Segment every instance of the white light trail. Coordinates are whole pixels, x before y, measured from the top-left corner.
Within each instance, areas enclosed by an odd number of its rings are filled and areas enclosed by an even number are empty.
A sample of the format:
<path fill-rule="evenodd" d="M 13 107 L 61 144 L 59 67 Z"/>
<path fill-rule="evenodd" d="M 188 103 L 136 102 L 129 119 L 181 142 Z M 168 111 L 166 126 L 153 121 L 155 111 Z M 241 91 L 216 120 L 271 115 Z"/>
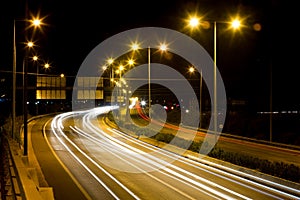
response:
<path fill-rule="evenodd" d="M 126 143 L 121 141 L 120 138 L 138 145 L 151 151 L 155 150 L 158 155 L 165 156 L 174 160 L 177 160 L 183 163 L 207 172 L 240 185 L 251 189 L 274 198 L 279 198 L 279 197 L 253 187 L 251 185 L 261 188 L 271 192 L 285 196 L 288 198 L 297 199 L 297 197 L 284 191 L 290 191 L 294 194 L 300 193 L 298 190 L 242 172 L 201 159 L 193 157 L 186 158 L 136 139 L 118 130 L 107 128 L 110 131 L 119 137 L 118 139 L 104 132 L 99 126 L 97 117 L 101 114 L 106 113 L 113 109 L 117 109 L 117 106 L 111 106 L 107 107 L 101 107 L 85 111 L 64 113 L 54 118 L 52 125 L 52 129 L 58 129 L 66 140 L 98 167 L 99 165 L 87 155 L 63 133 L 63 121 L 67 118 L 73 115 L 83 115 L 82 120 L 82 127 L 89 129 L 89 134 L 78 127 L 70 127 L 73 131 L 87 139 L 98 144 L 101 148 L 117 157 L 128 165 L 130 165 L 135 168 L 165 185 L 173 189 L 172 186 L 155 177 L 147 172 L 144 167 L 154 170 L 158 168 L 167 172 L 158 171 L 161 173 L 196 189 L 202 188 L 201 191 L 206 193 L 204 190 L 221 197 L 227 199 L 231 199 L 231 197 L 209 187 L 197 181 L 200 181 L 217 188 L 244 199 L 251 199 L 245 196 L 227 188 L 210 181 L 190 172 L 171 164 L 164 160 L 145 152 Z M 140 167 L 129 162 L 130 159 L 141 165 Z M 198 180 L 196 181 L 184 175 L 185 174 Z M 181 193 L 187 197 L 191 198 L 188 194 Z M 60 137 L 58 141 L 62 142 Z M 128 190 L 129 194 L 132 191 Z M 175 171 L 183 173 L 181 174 Z M 276 187 L 274 188 L 268 186 L 270 186 Z M 235 181 L 240 180 L 241 182 Z M 195 188 L 196 186 L 200 188 Z M 279 189 L 285 190 L 281 191 Z"/>
<path fill-rule="evenodd" d="M 115 144 L 114 146 L 118 145 L 119 147 L 122 146 L 132 151 L 131 156 L 135 155 L 135 157 L 142 159 L 142 162 L 150 164 L 156 166 L 156 168 L 160 168 L 163 166 L 168 166 L 174 168 L 179 171 L 183 172 L 208 184 L 232 194 L 241 197 L 239 198 L 247 199 L 249 200 L 250 198 L 235 192 L 229 189 L 207 180 L 180 168 L 169 163 L 163 160 L 146 153 L 123 142 L 122 142 L 107 134 L 98 126 L 93 125 L 90 119 L 94 117 L 88 113 L 86 115 L 88 116 L 84 122 L 86 127 L 91 131 L 101 133 L 101 138 L 105 138 L 106 137 L 110 140 L 114 142 Z M 171 174 L 176 176 L 201 188 L 203 188 L 210 192 L 218 195 L 223 198 L 227 199 L 231 199 L 232 198 L 228 196 L 213 189 L 208 187 L 205 185 L 195 181 L 176 172 L 165 167 L 161 168 Z M 132 141 L 136 143 L 136 140 L 132 140 Z M 118 134 L 122 137 L 124 136 L 122 135 Z"/>
<path fill-rule="evenodd" d="M 99 182 L 115 199 L 119 199 L 113 191 L 103 182 L 78 158 L 62 140 L 58 135 L 56 131 L 56 129 L 60 132 L 59 133 L 83 155 L 88 159 L 103 172 L 109 177 L 113 180 L 121 187 L 126 191 L 133 197 L 138 200 L 139 198 L 134 194 L 127 188 L 110 174 L 103 168 L 97 163 L 93 160 L 86 154 L 66 136 L 60 127 L 62 126 L 59 126 L 55 129 L 54 127 L 57 127 L 53 124 L 61 124 L 63 120 L 63 117 L 65 117 L 69 114 L 61 114 L 63 115 L 59 115 L 54 118 L 51 124 L 52 131 L 56 137 L 59 141 L 66 149 L 82 166 Z"/>

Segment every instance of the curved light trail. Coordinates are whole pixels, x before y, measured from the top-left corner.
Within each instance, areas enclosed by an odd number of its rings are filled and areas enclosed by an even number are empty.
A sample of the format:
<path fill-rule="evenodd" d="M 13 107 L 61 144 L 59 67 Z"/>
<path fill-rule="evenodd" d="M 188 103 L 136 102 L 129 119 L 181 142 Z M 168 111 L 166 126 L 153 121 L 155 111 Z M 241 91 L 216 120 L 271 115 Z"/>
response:
<path fill-rule="evenodd" d="M 68 160 L 62 156 L 71 156 L 74 160 L 71 165 L 68 161 L 65 165 L 71 170 L 75 177 L 80 177 L 78 181 L 90 196 L 96 200 L 99 196 L 101 192 L 105 191 L 114 199 L 152 199 L 165 198 L 172 199 L 176 198 L 185 199 L 284 199 L 299 199 L 300 194 L 299 190 L 267 180 L 211 162 L 205 159 L 200 159 L 196 160 L 192 155 L 185 157 L 142 141 L 128 134 L 109 127 L 104 123 L 101 116 L 113 109 L 118 109 L 118 107 L 110 106 L 106 106 L 83 111 L 62 113 L 53 118 L 51 125 L 51 132 L 47 137 L 55 152 L 64 150 L 67 154 L 57 156 L 66 161 Z M 89 174 L 86 179 L 93 179 L 98 186 L 94 188 L 103 188 L 100 190 L 95 190 L 89 186 L 79 174 L 83 174 L 79 169 L 75 170 L 73 165 L 76 165 Z"/>

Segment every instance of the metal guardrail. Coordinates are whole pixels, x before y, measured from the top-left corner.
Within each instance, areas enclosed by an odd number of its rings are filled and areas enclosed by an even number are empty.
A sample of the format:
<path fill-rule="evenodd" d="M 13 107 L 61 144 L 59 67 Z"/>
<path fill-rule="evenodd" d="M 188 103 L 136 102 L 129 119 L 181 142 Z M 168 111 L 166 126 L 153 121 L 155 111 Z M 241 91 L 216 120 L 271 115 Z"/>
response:
<path fill-rule="evenodd" d="M 272 146 L 284 148 L 295 150 L 296 150 L 300 151 L 300 146 L 293 145 L 281 143 L 268 141 L 267 140 L 263 140 L 252 138 L 241 136 L 236 135 L 228 133 L 221 132 L 217 132 L 210 130 L 201 128 L 197 128 L 198 131 L 210 134 L 216 134 L 219 136 L 227 137 L 228 138 L 232 138 L 245 141 L 258 143 Z M 185 126 L 187 125 L 182 125 L 182 127 L 189 129 L 195 130 L 196 129 L 195 127 Z M 172 125 L 174 125 L 173 123 Z"/>
<path fill-rule="evenodd" d="M 5 133 L 1 128 L 0 133 L 0 190 L 1 200 L 12 200 L 10 199 L 17 200 L 25 200 L 26 196 L 25 191 L 22 185 L 20 177 L 18 173 L 17 167 L 13 158 L 8 137 Z M 42 117 L 54 115 L 59 114 L 57 113 L 50 113 L 52 114 L 48 114 L 35 116 L 27 120 L 27 124 L 31 121 Z M 19 130 L 21 133 L 24 125 L 24 124 L 23 123 Z M 17 145 L 21 145 L 20 143 Z"/>
<path fill-rule="evenodd" d="M 285 148 L 289 149 L 296 150 L 300 151 L 300 146 L 293 145 L 281 143 L 258 139 L 252 138 L 241 136 L 236 135 L 228 133 L 220 132 L 216 133 L 220 136 L 231 138 L 232 138 L 245 141 L 268 145 L 278 147 Z M 198 131 L 203 131 L 203 132 L 215 134 L 215 133 L 216 132 L 205 129 L 200 129 L 199 127 Z"/>
<path fill-rule="evenodd" d="M 0 167 L 1 175 L 1 182 L 0 186 L 1 200 L 13 199 L 14 200 L 20 199 L 24 200 L 26 199 L 23 187 L 21 183 L 20 177 L 19 177 L 15 162 L 14 162 L 9 142 L 8 141 L 7 136 L 4 135 L 4 132 L 1 132 L 0 141 L 1 155 L 1 169 Z"/>

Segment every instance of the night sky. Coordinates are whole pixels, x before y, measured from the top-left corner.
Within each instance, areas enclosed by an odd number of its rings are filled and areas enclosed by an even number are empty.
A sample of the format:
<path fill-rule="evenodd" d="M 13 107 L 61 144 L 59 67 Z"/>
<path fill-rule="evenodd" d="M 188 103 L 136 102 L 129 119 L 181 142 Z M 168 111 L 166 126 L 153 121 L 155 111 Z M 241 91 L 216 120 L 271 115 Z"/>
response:
<path fill-rule="evenodd" d="M 151 26 L 170 28 L 190 35 L 196 40 L 212 55 L 213 49 L 213 36 L 211 30 L 206 30 L 200 33 L 191 33 L 184 29 L 184 20 L 189 14 L 197 12 L 206 14 L 207 18 L 214 20 L 226 20 L 229 13 L 238 13 L 242 16 L 247 17 L 248 28 L 244 29 L 242 33 L 234 35 L 222 32 L 220 27 L 218 38 L 218 67 L 224 80 L 228 98 L 249 100 L 257 106 L 257 110 L 265 110 L 269 109 L 270 85 L 270 75 L 272 71 L 273 105 L 275 110 L 285 110 L 300 109 L 298 93 L 298 79 L 297 44 L 295 50 L 291 48 L 298 38 L 293 20 L 295 6 L 282 0 L 230 0 L 226 1 L 208 0 L 185 1 L 181 0 L 123 1 L 78 1 L 38 0 L 32 1 L 28 0 L 29 11 L 35 16 L 39 14 L 47 25 L 43 27 L 43 32 L 36 32 L 34 40 L 38 43 L 36 50 L 42 59 L 49 61 L 52 67 L 51 73 L 63 73 L 67 76 L 75 76 L 80 65 L 91 50 L 104 40 L 116 34 L 133 28 Z M 1 47 L 0 68 L 2 77 L 11 76 L 13 44 L 12 45 L 13 19 L 25 19 L 25 1 L 12 0 L 0 3 L 1 29 L 0 33 Z M 16 31 L 19 49 L 23 47 L 21 43 L 24 37 L 24 24 L 18 22 Z M 262 27 L 261 31 L 256 31 L 251 27 L 258 22 Z M 22 51 L 16 52 L 21 55 Z"/>

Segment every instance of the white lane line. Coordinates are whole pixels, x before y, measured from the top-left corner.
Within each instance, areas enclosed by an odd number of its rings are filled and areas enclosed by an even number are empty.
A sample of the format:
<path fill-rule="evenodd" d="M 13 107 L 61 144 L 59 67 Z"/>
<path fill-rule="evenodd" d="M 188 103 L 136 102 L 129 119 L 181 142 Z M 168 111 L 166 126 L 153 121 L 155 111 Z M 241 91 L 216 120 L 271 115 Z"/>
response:
<path fill-rule="evenodd" d="M 92 198 L 82 186 L 73 175 L 60 159 L 55 152 L 50 143 L 47 137 L 46 132 L 46 127 L 51 120 L 50 118 L 44 125 L 43 128 L 43 134 L 47 144 L 50 149 L 52 153 L 63 168 L 66 172 L 71 178 L 75 184 L 83 194 L 86 198 L 88 200 L 92 200 Z"/>
<path fill-rule="evenodd" d="M 52 126 L 52 131 L 56 137 L 59 141 L 66 149 L 79 163 L 80 164 L 97 180 L 115 199 L 119 199 L 105 184 L 83 163 L 81 161 L 69 148 L 62 140 L 58 135 L 55 130 L 53 125 L 53 128 Z M 52 124 L 55 124 L 54 123 L 55 119 L 54 121 L 53 119 Z"/>
<path fill-rule="evenodd" d="M 260 187 L 264 186 L 266 190 L 270 190 L 275 193 L 278 194 L 294 199 L 300 199 L 300 197 L 287 193 L 288 192 L 295 194 L 300 195 L 300 190 L 293 188 L 268 180 L 239 171 L 233 169 L 225 166 L 219 165 L 215 163 L 208 161 L 204 160 L 200 160 L 196 157 L 192 156 L 189 157 L 193 159 L 194 160 L 188 159 L 190 158 L 180 157 L 184 160 L 198 164 L 200 163 L 198 162 L 204 163 L 206 163 L 203 165 L 212 168 L 216 171 L 218 171 L 216 168 L 221 169 L 222 169 L 233 174 L 232 175 L 233 176 L 241 180 L 245 180 L 247 182 L 257 186 Z M 118 133 L 131 140 L 131 141 L 135 141 L 146 147 L 146 146 L 153 149 L 159 149 L 163 151 L 167 154 L 170 155 L 171 153 L 160 148 L 154 146 L 142 141 L 138 140 L 133 140 L 130 136 L 125 133 L 120 132 L 119 130 L 113 129 L 114 130 L 118 132 Z M 231 174 L 227 173 L 223 171 L 219 171 L 224 174 L 231 175 Z M 243 178 L 242 179 L 242 177 L 246 177 L 250 178 L 250 180 Z M 257 181 L 260 183 L 256 183 L 251 180 L 256 180 Z M 276 198 L 279 198 L 270 194 L 269 195 Z M 174 154 L 174 156 L 181 157 L 178 155 Z M 241 177 L 235 175 L 237 174 L 241 176 L 243 176 Z M 261 191 L 262 193 L 266 194 L 265 192 Z M 196 160 L 200 161 L 199 162 L 194 161 Z M 258 184 L 262 183 L 266 185 Z M 267 187 L 271 186 L 275 188 Z M 285 190 L 281 191 L 277 189 Z M 214 166 L 217 168 L 210 167 Z"/>
<path fill-rule="evenodd" d="M 82 130 L 77 127 L 70 127 L 72 130 L 84 137 L 97 144 L 100 144 L 102 149 L 104 149 L 112 154 L 117 157 L 118 157 L 118 159 L 123 161 L 128 164 L 137 169 L 141 172 L 148 176 L 149 176 L 157 181 L 170 188 L 186 197 L 190 199 L 195 199 L 182 191 L 180 190 L 179 190 L 171 185 L 154 176 L 148 172 L 128 161 L 125 157 L 129 157 L 129 155 L 123 152 L 125 151 L 121 150 L 116 150 L 116 145 L 120 148 L 125 148 L 116 144 L 114 145 L 109 145 L 92 136 L 89 135 Z M 208 195 L 217 199 L 219 198 L 213 194 L 215 193 L 209 193 L 186 182 L 171 175 L 161 171 L 156 171 L 167 176 L 183 183 L 190 186 L 191 187 Z M 141 158 L 139 159 L 134 159 L 132 154 L 129 158 L 135 161 L 146 166 L 146 163 L 141 160 Z M 148 164 L 147 167 L 154 169 L 157 169 Z M 152 163 L 153 166 L 157 166 L 157 163 Z"/>
<path fill-rule="evenodd" d="M 144 161 L 153 163 L 154 162 L 149 160 L 154 160 L 158 162 L 156 165 L 164 165 L 164 166 L 168 165 L 170 164 L 169 163 L 153 156 L 144 153 L 144 152 L 133 147 L 118 140 L 117 140 L 113 137 L 106 134 L 97 126 L 95 126 L 91 123 L 87 122 L 86 125 L 92 132 L 97 132 L 102 133 L 103 136 L 108 138 L 112 141 L 113 141 L 117 144 L 131 150 L 132 151 L 142 155 L 143 153 L 144 157 L 150 158 L 147 160 L 144 158 Z M 182 178 L 187 181 L 198 186 L 198 187 L 203 188 L 226 199 L 233 199 L 230 197 L 205 185 L 195 181 L 187 177 L 185 177 L 174 171 L 171 171 L 171 174 L 175 175 L 178 177 Z M 247 197 L 222 186 L 207 180 L 194 174 L 192 175 L 195 177 L 197 177 L 197 179 L 218 188 L 235 195 L 240 197 L 244 199 L 250 200 L 251 199 Z M 186 172 L 184 173 L 190 174 L 192 173 L 187 172 L 184 170 L 173 165 L 170 165 L 171 166 L 179 171 Z"/>
<path fill-rule="evenodd" d="M 280 198 L 273 195 L 257 189 L 246 185 L 244 183 L 244 185 L 236 181 L 234 181 L 228 178 L 212 172 L 208 170 L 206 170 L 195 165 L 191 165 L 190 163 L 182 161 L 181 159 L 184 158 L 176 154 L 172 154 L 171 152 L 166 151 L 163 149 L 150 145 L 139 140 L 133 139 L 129 137 L 128 138 L 129 140 L 133 142 L 140 143 L 140 145 L 150 150 L 154 149 L 160 154 L 170 158 L 173 159 L 172 157 L 175 157 L 180 159 L 179 161 L 183 163 L 201 170 L 205 171 L 209 173 L 230 181 L 246 187 L 258 192 L 272 197 L 276 199 L 280 199 Z M 223 190 L 245 199 L 249 198 L 248 197 L 229 189 L 220 185 L 216 186 L 214 182 L 209 182 L 210 184 Z M 170 165 L 170 167 L 174 168 L 195 178 L 203 181 L 208 182 L 208 180 L 204 179 L 203 178 L 177 167 L 173 165 Z M 218 171 L 218 172 L 222 174 L 226 174 L 228 176 L 234 177 L 234 175 L 215 169 L 216 168 L 211 167 L 210 170 Z M 118 130 L 107 128 L 117 134 L 119 133 L 122 135 L 124 134 Z M 241 180 L 244 180 L 240 177 L 237 177 Z M 207 168 L 207 166 L 203 165 L 203 166 Z M 202 163 L 197 163 L 200 164 Z"/>
<path fill-rule="evenodd" d="M 121 183 L 110 174 L 103 168 L 97 163 L 92 159 L 85 153 L 74 143 L 65 135 L 61 129 L 57 128 L 61 135 L 74 147 L 83 155 L 89 160 L 99 169 L 103 172 L 109 177 L 113 180 L 121 187 L 126 191 L 133 197 L 136 199 L 140 199 L 139 198 Z M 103 182 L 77 157 L 69 148 L 61 139 L 56 132 L 53 125 L 52 131 L 53 131 L 55 135 L 61 143 L 69 152 L 90 174 L 109 192 L 114 198 L 119 199 L 113 191 Z M 59 124 L 62 122 L 56 122 Z M 58 120 L 61 121 L 61 119 Z"/>
<path fill-rule="evenodd" d="M 207 161 L 205 161 L 211 165 L 213 164 L 213 165 L 218 167 L 225 168 L 228 170 L 230 169 L 231 173 L 234 173 L 232 174 L 219 170 L 210 166 L 205 165 L 201 164 L 204 166 L 218 172 L 226 175 L 243 181 L 256 186 L 259 187 L 263 188 L 269 191 L 294 199 L 298 199 L 299 197 L 287 193 L 267 186 L 259 183 L 254 182 L 250 180 L 240 177 L 234 174 L 240 174 L 245 176 L 246 174 L 244 173 L 224 166 L 220 166 L 216 164 Z M 189 159 L 188 159 L 169 152 L 157 147 L 151 145 L 139 140 L 133 139 L 129 136 L 124 133 L 120 132 L 119 130 L 113 129 L 116 133 L 118 133 L 122 135 L 128 139 L 133 142 L 140 143 L 141 146 L 143 146 L 148 149 L 155 149 L 161 154 L 167 156 L 171 158 L 170 156 L 174 156 L 190 161 L 188 162 L 194 161 Z M 282 185 L 257 177 L 255 177 L 255 178 L 273 185 L 282 186 L 283 189 L 288 189 L 291 191 L 300 193 L 296 189 L 290 188 L 286 186 Z M 250 186 L 244 185 L 245 186 L 263 194 L 270 196 L 276 199 L 281 199 L 277 196 L 275 196 L 269 193 L 267 193 L 261 190 L 259 190 Z M 247 174 L 249 178 L 249 176 L 254 178 L 254 176 L 250 175 Z M 187 164 L 189 164 L 186 162 L 180 161 Z M 200 167 L 195 166 L 193 166 L 198 168 Z M 205 162 L 201 160 L 200 162 Z M 203 170 L 205 169 L 199 168 Z M 195 163 L 198 164 L 200 163 Z"/>

